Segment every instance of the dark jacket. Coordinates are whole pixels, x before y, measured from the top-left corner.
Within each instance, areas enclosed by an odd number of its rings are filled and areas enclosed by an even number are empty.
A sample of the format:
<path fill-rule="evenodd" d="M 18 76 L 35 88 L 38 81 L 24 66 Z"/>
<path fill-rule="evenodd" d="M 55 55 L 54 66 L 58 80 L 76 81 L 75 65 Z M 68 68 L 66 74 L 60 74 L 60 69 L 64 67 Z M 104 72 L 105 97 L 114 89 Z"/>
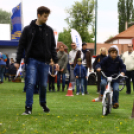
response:
<path fill-rule="evenodd" d="M 76 64 L 74 71 L 75 78 L 77 76 L 82 78 L 87 76 L 87 72 L 85 68 L 82 64 L 80 65 Z"/>
<path fill-rule="evenodd" d="M 91 55 L 90 51 L 87 51 L 86 53 L 86 57 L 87 67 L 91 69 L 92 69 L 91 60 Z M 75 67 L 77 63 L 77 59 L 80 58 L 81 58 L 81 51 L 79 51 L 81 50 L 77 51 L 76 56 L 74 61 L 74 65 Z"/>
<path fill-rule="evenodd" d="M 52 28 L 45 24 L 42 25 L 42 35 L 38 35 L 39 31 L 38 30 L 39 28 L 40 27 L 35 24 L 36 20 L 33 20 L 30 25 L 29 25 L 24 28 L 19 41 L 19 44 L 17 52 L 16 62 L 20 64 L 21 59 L 23 55 L 24 49 L 25 51 L 25 60 L 27 63 L 27 59 L 30 58 L 34 58 L 41 61 L 48 63 L 49 63 L 51 58 L 53 59 L 56 64 L 58 60 L 57 58 L 56 45 L 54 36 Z M 39 41 L 39 45 L 38 43 Z"/>
<path fill-rule="evenodd" d="M 97 64 L 95 68 L 97 69 L 98 68 L 105 68 L 105 70 L 103 70 L 105 73 L 107 77 L 108 75 L 108 77 L 114 74 L 119 74 L 120 72 L 124 72 L 125 73 L 126 72 L 126 68 L 125 63 L 124 65 L 122 60 L 118 55 L 117 57 L 114 61 L 110 56 L 107 57 L 105 57 L 101 62 Z"/>
<path fill-rule="evenodd" d="M 100 54 L 102 55 L 98 55 L 95 59 L 94 63 L 93 64 L 93 68 L 96 72 L 96 69 L 95 68 L 98 63 L 102 61 L 103 58 L 107 57 L 107 56 Z"/>

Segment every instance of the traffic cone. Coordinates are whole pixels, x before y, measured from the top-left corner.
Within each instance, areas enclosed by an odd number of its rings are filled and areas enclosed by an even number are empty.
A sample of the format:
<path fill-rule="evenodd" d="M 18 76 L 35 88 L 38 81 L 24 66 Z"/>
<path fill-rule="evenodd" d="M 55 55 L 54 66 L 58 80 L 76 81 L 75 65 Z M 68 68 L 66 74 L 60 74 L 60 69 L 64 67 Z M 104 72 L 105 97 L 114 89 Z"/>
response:
<path fill-rule="evenodd" d="M 132 114 L 131 118 L 134 118 L 134 101 L 133 103 Z"/>
<path fill-rule="evenodd" d="M 69 83 L 68 91 L 66 96 L 74 96 L 72 90 L 72 83 Z"/>

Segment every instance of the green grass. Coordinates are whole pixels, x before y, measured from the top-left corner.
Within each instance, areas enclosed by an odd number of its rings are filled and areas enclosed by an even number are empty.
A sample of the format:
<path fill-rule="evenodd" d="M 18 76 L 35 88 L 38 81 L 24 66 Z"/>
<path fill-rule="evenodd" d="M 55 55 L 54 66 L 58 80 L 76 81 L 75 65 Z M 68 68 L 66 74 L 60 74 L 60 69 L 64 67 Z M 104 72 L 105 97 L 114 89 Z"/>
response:
<path fill-rule="evenodd" d="M 102 105 L 100 102 L 94 103 L 90 101 L 99 95 L 96 94 L 96 86 L 88 86 L 89 95 L 82 96 L 82 95 L 71 97 L 65 97 L 67 91 L 63 92 L 59 92 L 51 93 L 47 92 L 47 104 L 51 111 L 50 113 L 43 113 L 42 109 L 39 105 L 39 95 L 34 95 L 33 114 L 28 116 L 20 115 L 24 112 L 25 102 L 25 93 L 22 92 L 24 83 L 12 83 L 6 82 L 0 85 L 0 121 L 2 124 L 0 127 L 0 134 L 6 133 L 7 134 L 37 134 L 35 133 L 42 134 L 98 134 L 118 134 L 116 133 L 125 134 L 134 134 L 134 119 L 131 119 L 132 110 L 134 97 L 133 92 L 130 96 L 125 94 L 126 88 L 120 94 L 120 106 L 117 110 L 112 109 L 112 113 L 107 116 L 102 116 Z"/>

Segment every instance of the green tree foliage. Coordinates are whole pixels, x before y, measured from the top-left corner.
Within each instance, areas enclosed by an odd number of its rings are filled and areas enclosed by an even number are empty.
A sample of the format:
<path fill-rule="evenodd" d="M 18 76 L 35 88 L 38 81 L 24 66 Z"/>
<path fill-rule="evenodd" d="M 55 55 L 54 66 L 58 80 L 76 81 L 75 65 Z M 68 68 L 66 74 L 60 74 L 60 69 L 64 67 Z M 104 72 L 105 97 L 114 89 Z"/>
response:
<path fill-rule="evenodd" d="M 1 8 L 0 10 L 0 22 L 1 24 L 5 24 L 6 23 L 7 24 L 11 24 L 11 13 L 3 10 Z"/>
<path fill-rule="evenodd" d="M 119 33 L 125 30 L 126 17 L 125 4 L 125 0 L 119 0 L 118 5 L 119 21 Z"/>
<path fill-rule="evenodd" d="M 119 33 L 125 30 L 126 23 L 127 21 L 127 25 L 128 27 L 132 25 L 129 25 L 129 23 L 132 19 L 133 7 L 133 0 L 119 0 L 118 5 L 119 20 Z"/>
<path fill-rule="evenodd" d="M 71 41 L 72 43 L 71 38 L 71 33 L 70 35 L 71 30 L 69 29 L 64 29 L 62 30 L 64 31 L 59 33 L 58 41 L 60 41 L 64 43 L 64 44 L 68 46 L 68 49 L 70 52 L 71 48 Z"/>
<path fill-rule="evenodd" d="M 68 25 L 69 25 L 69 29 L 73 28 L 77 30 L 81 36 L 83 42 L 95 42 L 93 41 L 94 35 L 94 29 L 93 31 L 94 23 L 94 0 L 82 0 L 82 2 L 75 2 L 75 3 L 71 8 L 67 9 L 66 8 L 66 12 L 70 15 L 65 19 Z M 92 32 L 89 32 L 89 24 L 92 28 Z"/>

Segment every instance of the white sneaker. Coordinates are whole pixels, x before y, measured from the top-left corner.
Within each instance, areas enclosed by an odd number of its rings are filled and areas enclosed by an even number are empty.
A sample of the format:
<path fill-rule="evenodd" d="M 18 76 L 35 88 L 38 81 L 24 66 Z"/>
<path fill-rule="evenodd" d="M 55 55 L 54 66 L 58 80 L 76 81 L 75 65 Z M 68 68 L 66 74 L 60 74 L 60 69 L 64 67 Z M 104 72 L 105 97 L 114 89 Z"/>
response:
<path fill-rule="evenodd" d="M 79 95 L 79 93 L 76 93 L 76 95 Z"/>
<path fill-rule="evenodd" d="M 85 95 L 83 92 L 82 95 Z"/>

